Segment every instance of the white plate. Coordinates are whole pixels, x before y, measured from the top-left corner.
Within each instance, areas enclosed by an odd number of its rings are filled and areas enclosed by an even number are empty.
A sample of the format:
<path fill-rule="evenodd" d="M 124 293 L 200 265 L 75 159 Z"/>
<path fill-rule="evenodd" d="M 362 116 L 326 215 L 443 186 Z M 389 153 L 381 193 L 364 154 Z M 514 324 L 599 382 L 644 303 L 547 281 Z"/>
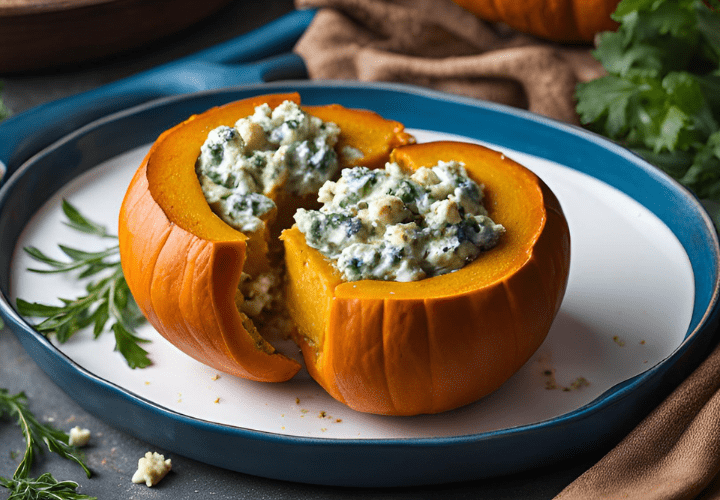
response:
<path fill-rule="evenodd" d="M 262 384 L 219 373 L 191 359 L 170 345 L 148 324 L 139 329 L 139 335 L 153 341 L 146 346 L 153 364 L 146 369 L 130 370 L 114 348 L 114 339 L 109 333 L 94 341 L 90 332 L 82 332 L 57 348 L 81 367 L 141 399 L 193 419 L 285 436 L 343 439 L 429 438 L 470 435 L 547 421 L 579 409 L 617 385 L 649 369 L 671 355 L 686 338 L 693 311 L 695 283 L 689 258 L 675 234 L 644 205 L 600 180 L 547 160 L 486 143 L 536 172 L 556 194 L 566 214 L 571 234 L 571 268 L 566 296 L 547 339 L 524 367 L 495 393 L 474 404 L 444 414 L 404 418 L 358 414 L 332 399 L 303 370 L 291 381 L 280 384 Z M 32 245 L 57 258 L 64 258 L 56 246 L 57 242 L 89 250 L 103 248 L 109 242 L 80 234 L 64 226 L 60 200 L 66 198 L 90 218 L 115 229 L 121 201 L 129 181 L 149 146 L 143 146 L 106 161 L 73 181 L 49 199 L 28 224 L 17 243 L 11 279 L 12 295 L 33 302 L 58 303 L 57 297 L 72 298 L 84 292 L 78 282 L 63 275 L 40 275 L 23 270 L 39 265 L 19 249 Z M 455 139 L 478 142 L 472 139 L 438 132 L 409 129 L 421 141 Z M 301 360 L 295 345 L 278 346 L 286 353 Z M 581 376 L 589 385 L 565 391 Z M 552 380 L 557 388 L 547 389 Z"/>

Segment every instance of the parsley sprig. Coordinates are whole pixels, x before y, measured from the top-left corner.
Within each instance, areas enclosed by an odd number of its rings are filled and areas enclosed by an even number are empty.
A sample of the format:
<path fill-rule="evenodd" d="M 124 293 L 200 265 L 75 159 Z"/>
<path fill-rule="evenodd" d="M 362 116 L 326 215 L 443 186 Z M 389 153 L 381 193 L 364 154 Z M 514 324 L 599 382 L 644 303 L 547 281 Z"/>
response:
<path fill-rule="evenodd" d="M 720 0 L 622 0 L 612 17 L 621 24 L 616 32 L 607 32 L 600 35 L 595 56 L 609 72 L 607 76 L 579 85 L 577 89 L 577 110 L 584 126 L 619 142 L 664 170 L 695 193 L 698 197 L 720 203 Z"/>
<path fill-rule="evenodd" d="M 68 444 L 69 436 L 62 431 L 38 421 L 27 406 L 27 398 L 23 392 L 11 396 L 7 389 L 0 388 L 0 417 L 6 416 L 16 420 L 26 441 L 26 447 L 23 457 L 12 478 L 5 478 L 0 476 L 0 485 L 11 491 L 8 500 L 95 500 L 95 498 L 77 492 L 78 483 L 71 481 L 58 481 L 49 473 L 45 473 L 36 478 L 31 478 L 29 474 L 36 452 L 43 452 L 42 442 L 50 452 L 56 453 L 63 458 L 77 463 L 85 472 L 88 478 L 91 477 L 91 471 L 77 454 L 75 447 Z"/>
<path fill-rule="evenodd" d="M 41 317 L 47 319 L 34 326 L 36 330 L 46 335 L 54 332 L 59 343 L 67 341 L 78 330 L 92 326 L 94 338 L 98 337 L 105 329 L 106 324 L 111 321 L 110 329 L 115 335 L 116 347 L 131 368 L 143 368 L 151 364 L 146 351 L 140 344 L 150 342 L 136 335 L 134 330 L 145 320 L 131 294 L 122 272 L 118 244 L 101 251 L 90 252 L 59 244 L 60 249 L 70 260 L 62 261 L 50 257 L 35 247 L 25 247 L 26 253 L 35 260 L 50 267 L 45 269 L 27 269 L 37 273 L 63 273 L 78 271 L 77 279 L 95 278 L 86 285 L 86 294 L 73 299 L 59 298 L 63 305 L 49 305 L 17 299 L 16 303 L 19 313 L 27 317 Z M 75 230 L 102 238 L 117 239 L 105 227 L 86 218 L 70 203 L 63 199 L 62 208 L 67 218 L 66 224 Z"/>

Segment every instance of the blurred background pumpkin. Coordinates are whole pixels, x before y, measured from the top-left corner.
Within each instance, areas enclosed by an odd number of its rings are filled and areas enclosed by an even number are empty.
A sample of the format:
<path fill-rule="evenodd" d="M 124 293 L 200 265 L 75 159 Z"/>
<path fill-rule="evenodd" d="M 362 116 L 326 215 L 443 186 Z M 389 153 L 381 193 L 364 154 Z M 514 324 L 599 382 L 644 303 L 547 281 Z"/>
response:
<path fill-rule="evenodd" d="M 557 42 L 592 42 L 595 35 L 603 31 L 614 31 L 618 24 L 610 18 L 620 0 L 452 0 L 485 21 L 502 22 L 519 31 Z"/>

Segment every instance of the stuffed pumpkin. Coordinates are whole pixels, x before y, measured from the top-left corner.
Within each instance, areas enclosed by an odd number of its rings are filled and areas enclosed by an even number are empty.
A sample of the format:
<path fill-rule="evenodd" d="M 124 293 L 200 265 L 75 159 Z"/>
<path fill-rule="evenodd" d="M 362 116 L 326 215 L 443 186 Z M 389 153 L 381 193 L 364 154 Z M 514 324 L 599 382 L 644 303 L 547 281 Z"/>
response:
<path fill-rule="evenodd" d="M 549 188 L 533 173 L 497 152 L 475 145 L 456 142 L 416 143 L 401 124 L 368 111 L 348 109 L 338 105 L 301 107 L 304 113 L 338 126 L 340 133 L 332 147 L 340 169 L 359 166 L 377 170 L 389 161 L 408 172 L 447 161 L 462 162 L 470 178 L 484 186 L 486 214 L 505 229 L 496 245 L 460 269 L 417 281 L 405 282 L 362 279 L 349 282 L 327 258 L 311 247 L 293 219 L 299 209 L 318 209 L 317 192 L 291 194 L 281 187 L 267 190 L 274 205 L 260 225 L 244 232 L 216 212 L 208 198 L 197 170 L 202 154 L 214 154 L 209 132 L 234 124 L 239 118 L 257 114 L 259 107 L 278 108 L 285 103 L 300 105 L 298 94 L 277 94 L 254 97 L 209 110 L 191 118 L 160 135 L 131 181 L 118 220 L 122 269 L 137 304 L 154 327 L 176 347 L 201 362 L 229 374 L 266 383 L 290 380 L 301 368 L 297 362 L 277 352 L 246 306 L 250 300 L 242 288 L 243 280 L 284 266 L 284 302 L 291 326 L 287 331 L 301 348 L 309 374 L 333 397 L 358 411 L 390 415 L 437 413 L 468 404 L 495 390 L 523 365 L 545 338 L 562 301 L 569 270 L 569 231 L 559 203 Z M 320 157 L 321 149 L 312 149 L 313 157 Z"/>

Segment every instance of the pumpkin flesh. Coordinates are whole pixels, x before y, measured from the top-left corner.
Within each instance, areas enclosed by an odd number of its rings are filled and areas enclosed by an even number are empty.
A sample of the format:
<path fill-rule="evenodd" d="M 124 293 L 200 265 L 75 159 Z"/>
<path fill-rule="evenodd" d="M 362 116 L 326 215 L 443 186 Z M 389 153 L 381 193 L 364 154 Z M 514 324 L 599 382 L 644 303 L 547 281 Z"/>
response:
<path fill-rule="evenodd" d="M 251 115 L 256 106 L 265 103 L 274 108 L 285 100 L 300 101 L 298 94 L 276 94 L 256 97 L 228 104 L 192 117 L 162 134 L 151 148 L 131 182 L 122 205 L 119 222 L 120 251 L 123 271 L 134 298 L 149 321 L 165 338 L 188 355 L 223 372 L 258 381 L 284 381 L 292 377 L 301 367 L 297 362 L 277 352 L 256 329 L 250 318 L 238 311 L 235 299 L 242 273 L 257 275 L 278 264 L 271 259 L 276 253 L 274 237 L 289 222 L 298 206 L 313 205 L 312 197 L 296 197 L 283 192 L 276 193 L 277 212 L 268 223 L 268 230 L 245 234 L 232 228 L 215 215 L 206 201 L 195 171 L 195 165 L 201 146 L 211 130 L 221 125 L 232 125 L 240 118 Z M 340 134 L 340 144 L 354 148 L 363 154 L 346 161 L 339 155 L 340 169 L 364 161 L 367 155 L 371 161 L 384 149 L 386 157 L 393 148 L 413 141 L 398 122 L 383 119 L 378 114 L 336 106 L 329 113 L 321 107 L 314 108 L 343 129 L 348 123 L 364 123 L 364 133 L 357 135 Z"/>
<path fill-rule="evenodd" d="M 485 185 L 485 206 L 491 218 L 508 230 L 496 246 L 456 272 L 411 283 L 372 281 L 343 282 L 334 267 L 316 250 L 308 247 L 297 227 L 284 231 L 281 237 L 285 245 L 288 308 L 299 329 L 297 338 L 310 374 L 335 398 L 358 411 L 394 415 L 437 413 L 468 404 L 494 391 L 522 366 L 545 339 L 564 294 L 569 270 L 569 231 L 559 203 L 547 186 L 528 170 L 493 150 L 466 143 L 440 142 L 400 147 L 393 152 L 392 160 L 409 169 L 435 165 L 439 160 L 463 162 L 470 177 Z"/>

